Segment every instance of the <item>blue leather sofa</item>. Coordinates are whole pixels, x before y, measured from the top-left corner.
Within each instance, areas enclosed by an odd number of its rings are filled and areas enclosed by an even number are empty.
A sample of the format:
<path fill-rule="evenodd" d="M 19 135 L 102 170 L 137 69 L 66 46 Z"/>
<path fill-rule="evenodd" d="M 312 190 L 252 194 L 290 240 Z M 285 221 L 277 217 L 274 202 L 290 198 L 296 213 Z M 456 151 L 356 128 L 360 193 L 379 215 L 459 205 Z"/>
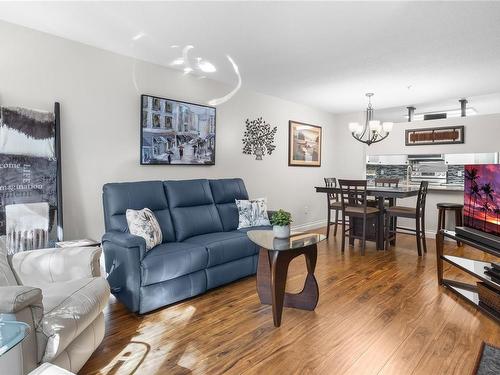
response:
<path fill-rule="evenodd" d="M 103 201 L 106 232 L 102 240 L 108 278 L 113 294 L 133 312 L 144 313 L 202 293 L 210 289 L 256 273 L 258 249 L 246 236 L 247 229 L 238 230 L 238 211 L 234 199 L 248 199 L 248 194 L 242 179 L 223 179 L 217 180 L 197 179 L 177 181 L 149 181 L 105 184 L 103 188 Z M 141 209 L 147 207 L 153 211 L 160 225 L 164 242 L 146 253 L 144 239 L 129 233 L 125 214 L 127 209 Z"/>

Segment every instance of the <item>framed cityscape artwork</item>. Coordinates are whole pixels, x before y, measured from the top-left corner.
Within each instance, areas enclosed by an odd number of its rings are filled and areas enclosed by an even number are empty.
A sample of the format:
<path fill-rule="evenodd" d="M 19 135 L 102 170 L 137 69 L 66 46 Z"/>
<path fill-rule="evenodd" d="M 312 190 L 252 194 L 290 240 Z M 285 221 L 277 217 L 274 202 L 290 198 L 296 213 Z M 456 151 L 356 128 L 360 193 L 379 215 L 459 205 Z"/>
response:
<path fill-rule="evenodd" d="M 320 167 L 321 162 L 322 129 L 320 126 L 312 125 L 294 121 L 289 121 L 289 140 L 288 163 L 289 166 L 297 166 Z"/>
<path fill-rule="evenodd" d="M 141 95 L 141 165 L 215 165 L 216 108 L 212 107 L 146 95 Z"/>

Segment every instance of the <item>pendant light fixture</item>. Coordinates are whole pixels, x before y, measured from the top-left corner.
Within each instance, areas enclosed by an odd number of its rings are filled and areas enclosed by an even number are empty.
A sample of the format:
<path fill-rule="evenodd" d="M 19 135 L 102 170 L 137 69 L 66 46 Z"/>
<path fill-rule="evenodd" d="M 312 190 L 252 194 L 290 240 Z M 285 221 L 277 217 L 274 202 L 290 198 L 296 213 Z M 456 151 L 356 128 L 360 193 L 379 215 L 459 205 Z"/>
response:
<path fill-rule="evenodd" d="M 370 145 L 381 141 L 387 138 L 393 127 L 393 122 L 381 122 L 373 119 L 374 110 L 371 103 L 371 97 L 375 95 L 372 93 L 366 93 L 366 97 L 368 97 L 368 105 L 366 109 L 366 117 L 364 125 L 362 125 L 357 122 L 353 122 L 349 123 L 349 130 L 354 138 L 360 142 Z"/>

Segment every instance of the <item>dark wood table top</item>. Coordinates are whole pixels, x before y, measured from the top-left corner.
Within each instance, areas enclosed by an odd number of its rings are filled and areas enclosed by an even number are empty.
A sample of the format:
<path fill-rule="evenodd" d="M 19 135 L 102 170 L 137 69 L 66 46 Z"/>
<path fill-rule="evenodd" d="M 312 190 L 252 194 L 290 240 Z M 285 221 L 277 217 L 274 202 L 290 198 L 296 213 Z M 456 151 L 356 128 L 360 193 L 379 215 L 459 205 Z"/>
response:
<path fill-rule="evenodd" d="M 367 186 L 367 195 L 369 196 L 389 198 L 403 198 L 410 197 L 418 195 L 419 187 L 417 186 L 407 186 L 391 187 L 371 186 Z M 340 187 L 334 187 L 316 186 L 315 188 L 317 193 L 340 193 Z"/>

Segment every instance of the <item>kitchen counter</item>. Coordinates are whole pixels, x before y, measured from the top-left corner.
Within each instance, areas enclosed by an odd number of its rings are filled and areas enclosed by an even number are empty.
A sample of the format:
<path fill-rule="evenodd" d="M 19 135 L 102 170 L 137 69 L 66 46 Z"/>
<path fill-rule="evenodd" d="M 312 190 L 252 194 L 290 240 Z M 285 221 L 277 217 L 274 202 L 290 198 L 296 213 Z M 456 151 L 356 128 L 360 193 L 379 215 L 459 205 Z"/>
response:
<path fill-rule="evenodd" d="M 453 184 L 447 184 L 439 185 L 429 184 L 428 189 L 430 191 L 434 191 L 455 192 L 462 192 L 465 190 L 464 189 L 463 185 Z M 416 187 L 420 186 L 419 184 L 411 183 L 410 182 L 409 186 Z M 400 182 L 399 186 L 406 186 L 406 182 L 401 181 L 403 182 Z"/>
<path fill-rule="evenodd" d="M 464 189 L 463 185 L 458 185 L 449 184 L 445 185 L 429 185 L 428 190 L 433 191 L 453 191 L 462 192 L 465 190 Z"/>

